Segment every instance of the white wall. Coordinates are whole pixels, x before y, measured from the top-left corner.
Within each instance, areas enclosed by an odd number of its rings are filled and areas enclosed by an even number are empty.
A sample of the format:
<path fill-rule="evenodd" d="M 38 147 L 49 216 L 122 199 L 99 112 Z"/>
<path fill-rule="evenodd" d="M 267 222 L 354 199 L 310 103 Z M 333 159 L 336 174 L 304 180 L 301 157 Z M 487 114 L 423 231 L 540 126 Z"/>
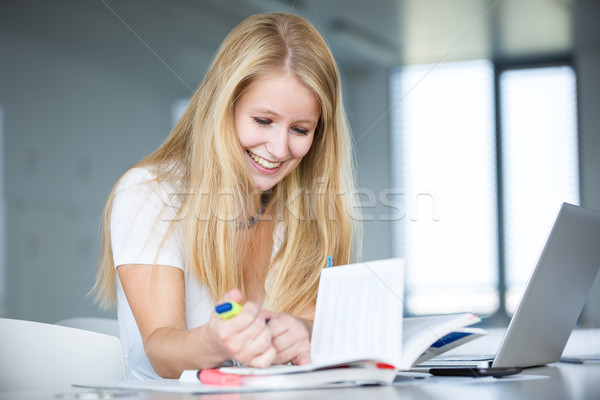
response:
<path fill-rule="evenodd" d="M 156 68 L 142 68 L 123 51 L 118 58 L 106 53 L 105 66 L 92 62 L 72 47 L 53 47 L 40 40 L 16 33 L 0 35 L 0 48 L 2 52 L 2 71 L 0 75 L 0 103 L 4 110 L 4 149 L 7 249 L 7 317 L 53 322 L 67 317 L 96 315 L 98 311 L 86 294 L 93 284 L 99 253 L 99 219 L 104 203 L 116 179 L 132 164 L 156 148 L 168 133 L 171 125 L 170 106 L 175 99 L 189 95 L 189 91 L 176 84 L 170 86 L 155 82 L 173 79 Z"/>

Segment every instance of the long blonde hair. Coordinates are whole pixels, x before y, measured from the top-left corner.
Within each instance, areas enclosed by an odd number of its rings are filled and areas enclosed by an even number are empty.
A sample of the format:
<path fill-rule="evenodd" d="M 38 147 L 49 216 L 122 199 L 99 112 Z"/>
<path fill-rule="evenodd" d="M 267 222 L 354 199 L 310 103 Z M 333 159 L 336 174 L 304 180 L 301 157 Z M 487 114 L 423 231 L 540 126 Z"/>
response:
<path fill-rule="evenodd" d="M 179 213 L 181 221 L 173 220 L 167 234 L 180 223 L 186 266 L 206 286 L 214 302 L 234 287 L 244 289 L 243 268 L 238 268 L 240 257 L 239 245 L 245 234 L 239 232 L 238 221 L 254 213 L 254 202 L 248 201 L 249 194 L 256 192 L 235 130 L 234 113 L 236 102 L 257 80 L 275 72 L 289 72 L 314 93 L 320 103 L 321 113 L 311 148 L 297 167 L 274 187 L 269 200 L 268 211 L 284 221 L 285 233 L 281 246 L 270 266 L 265 302 L 273 311 L 297 313 L 315 302 L 321 269 L 326 265 L 327 256 L 331 256 L 336 265 L 350 263 L 358 236 L 353 200 L 354 190 L 353 160 L 350 135 L 342 102 L 339 71 L 326 43 L 316 29 L 303 18 L 290 14 L 274 13 L 254 15 L 241 22 L 224 40 L 204 79 L 181 119 L 166 140 L 157 150 L 133 167 L 155 167 L 157 181 L 176 182 L 179 192 L 191 194 L 182 198 Z M 110 218 L 115 192 L 113 188 L 103 213 L 103 235 L 98 274 L 93 290 L 101 304 L 106 307 L 114 304 L 116 296 L 115 278 L 116 274 L 111 246 Z"/>

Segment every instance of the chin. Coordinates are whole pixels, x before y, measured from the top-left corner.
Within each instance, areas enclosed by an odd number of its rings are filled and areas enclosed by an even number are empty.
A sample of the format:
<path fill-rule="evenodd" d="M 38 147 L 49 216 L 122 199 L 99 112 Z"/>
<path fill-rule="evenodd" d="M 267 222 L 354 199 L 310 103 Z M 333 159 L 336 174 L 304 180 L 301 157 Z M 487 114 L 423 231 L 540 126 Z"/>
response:
<path fill-rule="evenodd" d="M 274 188 L 278 184 L 292 171 L 290 170 L 286 169 L 278 171 L 276 174 L 269 175 L 257 174 L 253 174 L 253 179 L 254 185 L 256 189 L 264 192 Z"/>
<path fill-rule="evenodd" d="M 274 181 L 268 182 L 266 182 L 262 180 L 256 180 L 255 179 L 254 184 L 257 190 L 259 190 L 262 192 L 267 191 L 273 188 L 278 182 L 272 182 Z"/>

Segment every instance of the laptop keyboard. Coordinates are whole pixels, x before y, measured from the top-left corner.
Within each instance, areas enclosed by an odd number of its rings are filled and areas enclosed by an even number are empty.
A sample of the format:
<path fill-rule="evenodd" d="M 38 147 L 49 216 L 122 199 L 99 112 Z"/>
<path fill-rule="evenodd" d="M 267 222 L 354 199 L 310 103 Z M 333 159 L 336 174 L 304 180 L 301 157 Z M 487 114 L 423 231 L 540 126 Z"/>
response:
<path fill-rule="evenodd" d="M 434 359 L 436 361 L 494 361 L 494 355 L 486 354 L 485 355 L 481 354 L 461 355 L 444 354 L 439 356 Z"/>

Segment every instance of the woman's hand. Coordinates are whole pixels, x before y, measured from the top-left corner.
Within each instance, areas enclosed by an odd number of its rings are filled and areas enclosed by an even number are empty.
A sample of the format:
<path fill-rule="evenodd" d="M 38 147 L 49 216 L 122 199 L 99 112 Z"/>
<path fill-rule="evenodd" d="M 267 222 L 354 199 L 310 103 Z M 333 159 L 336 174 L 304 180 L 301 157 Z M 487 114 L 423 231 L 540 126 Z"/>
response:
<path fill-rule="evenodd" d="M 273 344 L 271 331 L 267 325 L 264 312 L 257 304 L 250 302 L 243 303 L 242 311 L 238 315 L 226 320 L 220 318 L 214 312 L 208 324 L 208 332 L 227 357 L 238 361 L 252 367 L 267 367 L 274 362 L 277 352 Z M 234 289 L 225 295 L 219 304 L 229 301 L 242 302 L 242 296 L 240 290 Z"/>
<path fill-rule="evenodd" d="M 310 360 L 310 333 L 308 325 L 310 321 L 300 319 L 285 313 L 279 313 L 277 314 L 271 314 L 268 325 L 272 338 L 273 345 L 277 352 L 274 363 L 286 363 L 291 362 L 297 365 L 309 364 Z"/>

